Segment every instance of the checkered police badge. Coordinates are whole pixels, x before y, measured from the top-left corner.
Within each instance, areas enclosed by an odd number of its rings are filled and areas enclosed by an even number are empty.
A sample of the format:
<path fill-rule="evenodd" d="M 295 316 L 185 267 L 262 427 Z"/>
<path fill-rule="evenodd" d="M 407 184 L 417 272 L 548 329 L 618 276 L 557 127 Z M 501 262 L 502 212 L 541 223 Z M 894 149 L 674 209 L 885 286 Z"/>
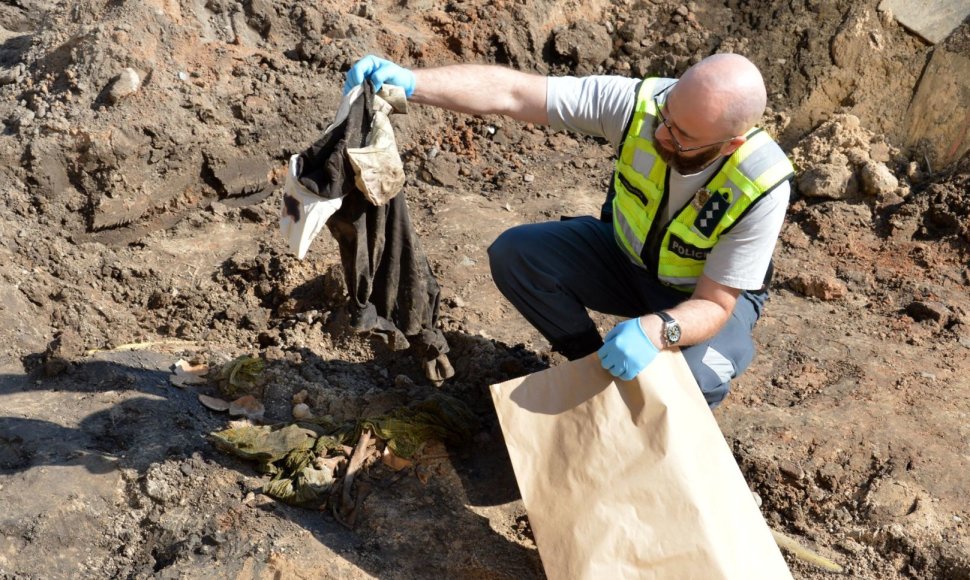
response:
<path fill-rule="evenodd" d="M 697 216 L 692 226 L 702 235 L 706 237 L 710 237 L 723 216 L 730 206 L 730 201 L 726 194 L 720 191 L 716 192 L 712 192 L 704 205 L 699 211 Z"/>

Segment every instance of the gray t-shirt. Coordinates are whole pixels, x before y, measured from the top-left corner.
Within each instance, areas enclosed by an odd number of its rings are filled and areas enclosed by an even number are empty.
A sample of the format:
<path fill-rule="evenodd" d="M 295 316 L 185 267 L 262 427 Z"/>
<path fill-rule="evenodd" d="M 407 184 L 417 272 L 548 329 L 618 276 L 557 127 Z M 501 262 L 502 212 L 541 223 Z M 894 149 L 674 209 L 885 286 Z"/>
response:
<path fill-rule="evenodd" d="M 618 147 L 623 137 L 623 132 L 633 110 L 639 80 L 616 76 L 591 76 L 582 78 L 570 77 L 548 77 L 546 104 L 550 127 L 560 130 L 567 130 L 607 139 L 614 147 Z M 778 186 L 754 206 L 741 221 L 726 234 L 721 237 L 706 260 L 704 275 L 723 285 L 744 290 L 754 290 L 762 286 L 786 213 L 790 192 L 788 182 Z M 668 219 L 672 218 L 712 176 L 717 168 L 716 164 L 696 174 L 683 176 L 671 169 L 669 182 Z M 658 84 L 658 91 L 669 84 L 668 80 Z"/>

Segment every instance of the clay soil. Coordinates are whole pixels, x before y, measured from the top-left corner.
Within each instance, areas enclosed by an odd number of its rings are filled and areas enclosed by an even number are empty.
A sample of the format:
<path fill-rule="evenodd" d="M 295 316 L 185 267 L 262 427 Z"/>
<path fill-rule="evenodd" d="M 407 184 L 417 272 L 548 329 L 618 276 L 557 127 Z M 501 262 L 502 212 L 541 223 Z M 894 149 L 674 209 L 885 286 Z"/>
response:
<path fill-rule="evenodd" d="M 540 578 L 542 568 L 487 392 L 487 385 L 563 362 L 498 293 L 490 279 L 485 249 L 501 231 L 516 224 L 599 212 L 614 152 L 604 142 L 494 118 L 465 117 L 417 105 L 395 121 L 408 179 L 405 189 L 412 217 L 443 293 L 439 324 L 449 339 L 456 375 L 439 388 L 469 403 L 483 426 L 468 445 L 443 448 L 420 468 L 395 474 L 376 466 L 366 474 L 370 489 L 353 530 L 324 513 L 279 504 L 260 493 L 267 476 L 214 448 L 205 437 L 228 424 L 228 416 L 202 407 L 197 396 L 215 388 L 171 385 L 171 365 L 181 356 L 218 364 L 244 353 L 264 358 L 266 420 L 289 421 L 293 394 L 306 389 L 313 412 L 347 420 L 381 413 L 435 391 L 412 356 L 343 329 L 339 314 L 346 298 L 336 243 L 324 232 L 302 262 L 290 254 L 278 229 L 279 196 L 286 159 L 318 138 L 337 108 L 345 70 L 360 56 L 373 52 L 415 67 L 467 61 L 497 63 L 543 74 L 677 75 L 708 53 L 744 53 L 763 69 L 770 95 L 765 123 L 799 165 L 793 198 L 777 250 L 772 299 L 755 332 L 760 353 L 715 416 L 770 524 L 837 562 L 856 578 L 970 578 L 970 267 L 970 170 L 966 158 L 944 165 L 906 144 L 902 120 L 933 49 L 968 54 L 967 23 L 934 48 L 901 27 L 873 1 L 716 2 L 567 0 L 326 0 L 296 3 L 273 0 L 149 0 L 138 2 L 22 0 L 0 4 L 0 280 L 0 578 L 215 577 L 258 578 Z M 789 557 L 796 579 L 823 578 L 831 574 Z"/>

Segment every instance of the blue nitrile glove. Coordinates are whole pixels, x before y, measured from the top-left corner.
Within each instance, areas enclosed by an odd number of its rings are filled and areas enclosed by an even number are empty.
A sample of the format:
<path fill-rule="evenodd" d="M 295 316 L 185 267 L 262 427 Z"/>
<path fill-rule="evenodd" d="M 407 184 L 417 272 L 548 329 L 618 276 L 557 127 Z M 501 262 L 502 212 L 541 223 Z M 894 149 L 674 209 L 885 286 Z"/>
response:
<path fill-rule="evenodd" d="M 385 82 L 403 88 L 407 97 L 410 98 L 415 88 L 415 76 L 413 72 L 396 64 L 372 55 L 368 55 L 356 62 L 347 73 L 343 94 L 349 93 L 351 89 L 361 84 L 368 79 L 374 87 L 376 93 Z"/>
<path fill-rule="evenodd" d="M 655 358 L 659 351 L 645 334 L 637 317 L 618 324 L 604 337 L 604 344 L 598 351 L 602 366 L 613 375 L 625 381 L 633 379 Z"/>

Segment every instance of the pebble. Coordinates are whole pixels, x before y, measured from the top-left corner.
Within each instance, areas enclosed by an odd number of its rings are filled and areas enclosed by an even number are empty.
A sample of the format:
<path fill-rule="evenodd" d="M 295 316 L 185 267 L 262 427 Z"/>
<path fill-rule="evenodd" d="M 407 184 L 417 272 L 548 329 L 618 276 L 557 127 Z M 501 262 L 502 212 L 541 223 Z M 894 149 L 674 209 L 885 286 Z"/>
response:
<path fill-rule="evenodd" d="M 135 93 L 140 88 L 141 78 L 138 72 L 131 68 L 125 68 L 115 79 L 112 83 L 108 93 L 109 102 L 116 103 L 122 99 Z"/>
<path fill-rule="evenodd" d="M 304 403 L 300 403 L 295 405 L 294 406 L 292 412 L 293 417 L 296 419 L 307 419 L 312 417 L 312 414 L 310 410 L 309 406 Z"/>
<path fill-rule="evenodd" d="M 12 84 L 16 82 L 20 76 L 19 68 L 4 68 L 0 70 L 0 85 L 5 85 Z"/>
<path fill-rule="evenodd" d="M 531 174 L 526 174 L 523 176 L 523 180 L 527 183 L 531 183 L 535 180 L 535 176 Z"/>
<path fill-rule="evenodd" d="M 782 474 L 795 480 L 801 480 L 804 476 L 804 471 L 796 464 L 790 461 L 785 460 L 780 462 L 778 466 L 780 471 Z"/>

